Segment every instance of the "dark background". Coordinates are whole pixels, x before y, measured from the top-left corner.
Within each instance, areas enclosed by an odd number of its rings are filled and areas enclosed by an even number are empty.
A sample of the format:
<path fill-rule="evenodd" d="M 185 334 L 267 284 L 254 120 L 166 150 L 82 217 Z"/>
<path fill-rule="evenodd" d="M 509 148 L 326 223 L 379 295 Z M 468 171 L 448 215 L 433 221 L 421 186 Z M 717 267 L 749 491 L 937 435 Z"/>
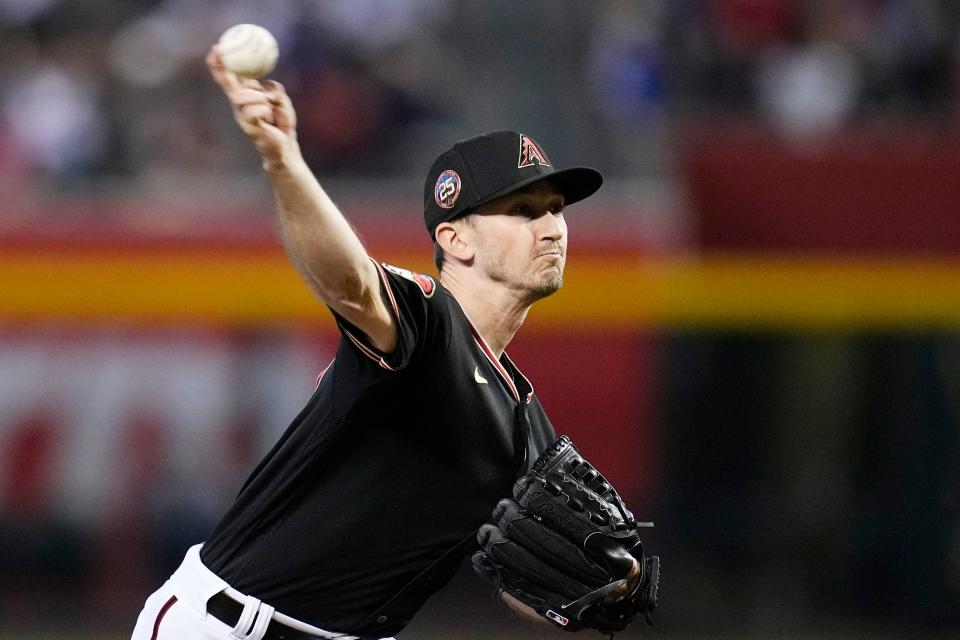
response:
<path fill-rule="evenodd" d="M 645 542 L 663 561 L 662 595 L 654 629 L 632 628 L 623 637 L 849 638 L 956 637 L 960 632 L 960 160 L 958 137 L 960 14 L 956 2 L 925 0 L 801 0 L 553 1 L 375 0 L 275 2 L 0 0 L 0 563 L 0 634 L 10 638 L 125 637 L 145 599 L 213 525 L 257 459 L 304 402 L 333 351 L 335 335 L 324 310 L 302 299 L 272 234 L 272 203 L 256 159 L 201 62 L 206 49 L 231 23 L 254 22 L 268 27 L 281 41 L 278 71 L 299 110 L 301 143 L 313 169 L 378 257 L 429 271 L 429 246 L 417 218 L 424 169 L 449 142 L 488 129 L 513 128 L 534 136 L 556 164 L 591 163 L 608 177 L 601 194 L 570 213 L 571 248 L 566 289 L 534 311 L 509 353 L 532 380 L 550 416 L 619 486 L 641 518 L 657 521 Z M 491 600 L 489 587 L 465 570 L 404 633 L 404 638 L 557 637 L 520 623 Z"/>

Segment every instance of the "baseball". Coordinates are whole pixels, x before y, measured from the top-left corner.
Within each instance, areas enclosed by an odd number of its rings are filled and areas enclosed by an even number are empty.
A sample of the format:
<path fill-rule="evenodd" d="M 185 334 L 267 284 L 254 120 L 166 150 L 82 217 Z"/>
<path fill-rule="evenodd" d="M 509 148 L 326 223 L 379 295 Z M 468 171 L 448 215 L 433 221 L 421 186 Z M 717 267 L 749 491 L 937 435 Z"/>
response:
<path fill-rule="evenodd" d="M 275 67 L 278 57 L 278 43 L 271 33 L 261 26 L 250 24 L 238 24 L 228 29 L 223 33 L 218 42 L 223 62 L 226 68 L 242 77 L 249 78 L 260 78 L 270 73 Z"/>

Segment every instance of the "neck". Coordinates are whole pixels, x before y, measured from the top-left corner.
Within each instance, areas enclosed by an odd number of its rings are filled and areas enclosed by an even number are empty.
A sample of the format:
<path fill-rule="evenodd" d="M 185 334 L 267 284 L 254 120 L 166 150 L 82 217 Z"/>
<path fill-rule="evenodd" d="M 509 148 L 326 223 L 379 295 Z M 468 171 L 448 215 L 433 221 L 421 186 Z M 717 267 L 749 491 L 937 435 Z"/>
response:
<path fill-rule="evenodd" d="M 440 276 L 440 282 L 451 292 L 475 328 L 485 340 L 497 358 L 501 356 L 522 324 L 531 305 L 529 301 L 522 300 L 516 293 L 497 283 L 486 281 L 476 281 L 466 274 L 451 270 L 444 269 Z"/>

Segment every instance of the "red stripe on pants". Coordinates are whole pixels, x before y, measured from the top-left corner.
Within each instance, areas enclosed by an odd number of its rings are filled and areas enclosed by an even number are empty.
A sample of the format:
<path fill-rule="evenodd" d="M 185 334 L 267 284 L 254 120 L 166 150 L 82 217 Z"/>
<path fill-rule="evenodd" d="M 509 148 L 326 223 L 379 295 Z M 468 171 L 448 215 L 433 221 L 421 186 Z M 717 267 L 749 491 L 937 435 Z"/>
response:
<path fill-rule="evenodd" d="M 157 640 L 160 623 L 167 612 L 170 608 L 177 600 L 177 596 L 172 596 L 163 606 L 160 610 L 154 624 L 151 640 Z"/>

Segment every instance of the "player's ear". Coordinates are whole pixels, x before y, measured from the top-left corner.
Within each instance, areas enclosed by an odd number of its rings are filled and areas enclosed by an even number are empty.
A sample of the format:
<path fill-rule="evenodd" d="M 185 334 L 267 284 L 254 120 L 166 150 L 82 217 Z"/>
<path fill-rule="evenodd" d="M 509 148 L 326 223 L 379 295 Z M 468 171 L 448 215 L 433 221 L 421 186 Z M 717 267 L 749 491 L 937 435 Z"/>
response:
<path fill-rule="evenodd" d="M 472 261 L 475 251 L 473 246 L 460 224 L 456 224 L 461 221 L 440 223 L 435 232 L 436 243 L 444 250 L 445 254 L 462 262 L 468 262 Z"/>

